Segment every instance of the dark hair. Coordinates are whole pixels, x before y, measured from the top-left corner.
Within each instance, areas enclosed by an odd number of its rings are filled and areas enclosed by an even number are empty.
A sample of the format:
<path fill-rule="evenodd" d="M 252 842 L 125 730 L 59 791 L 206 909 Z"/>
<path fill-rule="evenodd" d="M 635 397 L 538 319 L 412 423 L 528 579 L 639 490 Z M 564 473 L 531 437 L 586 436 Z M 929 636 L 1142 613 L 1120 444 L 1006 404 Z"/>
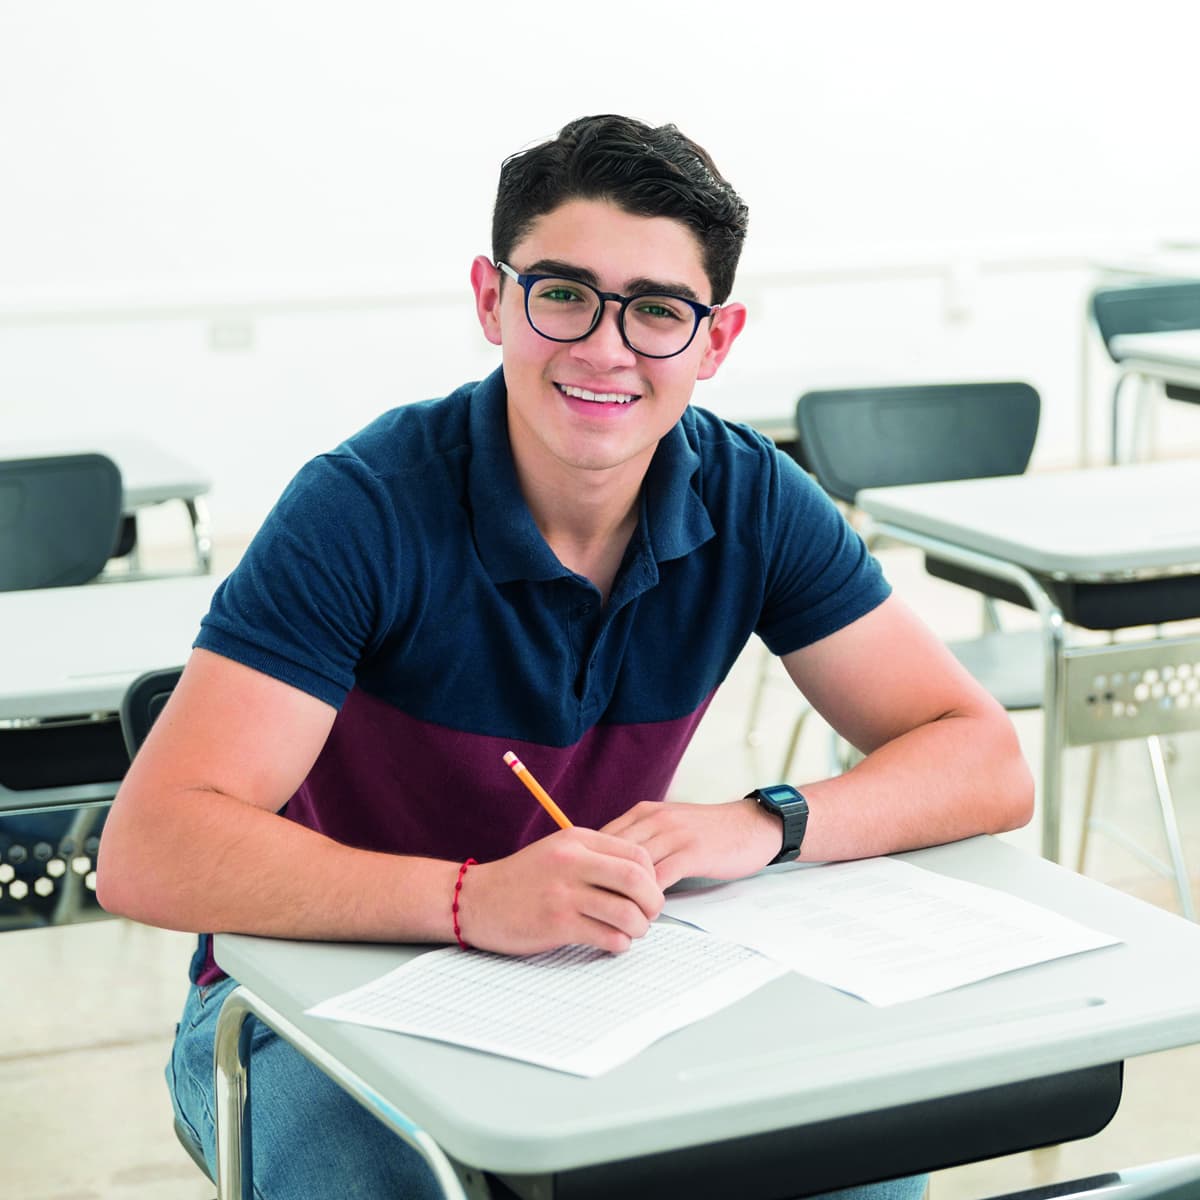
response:
<path fill-rule="evenodd" d="M 509 157 L 502 164 L 492 223 L 493 257 L 504 262 L 536 220 L 572 198 L 604 199 L 639 216 L 666 216 L 682 222 L 696 234 L 701 247 L 703 265 L 713 291 L 713 304 L 723 303 L 730 293 L 747 228 L 748 208 L 719 172 L 706 151 L 670 124 L 654 128 L 634 119 L 613 115 L 583 117 L 565 125 L 556 138 Z"/>

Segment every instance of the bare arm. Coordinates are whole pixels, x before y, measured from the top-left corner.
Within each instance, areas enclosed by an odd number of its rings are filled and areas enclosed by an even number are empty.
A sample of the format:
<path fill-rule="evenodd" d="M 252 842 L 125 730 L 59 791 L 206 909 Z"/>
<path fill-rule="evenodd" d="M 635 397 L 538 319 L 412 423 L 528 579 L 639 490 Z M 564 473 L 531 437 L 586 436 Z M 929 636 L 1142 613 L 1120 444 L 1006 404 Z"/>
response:
<path fill-rule="evenodd" d="M 798 784 L 811 810 L 801 858 L 816 861 L 866 857 L 1013 829 L 1030 820 L 1034 788 L 1008 715 L 961 667 L 939 639 L 894 595 L 873 611 L 831 636 L 783 658 L 790 677 L 834 728 L 867 756 L 850 771 L 835 778 Z M 657 864 L 658 880 L 664 887 L 687 874 L 729 878 L 755 871 L 779 852 L 780 824 L 752 801 L 738 800 L 720 805 L 640 804 L 605 829 L 645 846 Z"/>
<path fill-rule="evenodd" d="M 98 898 L 109 911 L 168 928 L 336 940 L 453 941 L 450 903 L 459 863 L 354 849 L 281 817 L 276 812 L 298 788 L 320 753 L 335 718 L 334 708 L 294 688 L 215 654 L 197 650 L 124 780 L 104 830 L 99 861 Z M 591 830 L 564 830 L 496 863 L 472 867 L 461 894 L 460 924 L 467 941 L 484 948 L 524 954 L 573 941 L 619 951 L 644 932 L 663 901 L 644 850 Z"/>
<path fill-rule="evenodd" d="M 959 664 L 947 647 L 895 596 L 850 627 L 784 659 L 789 674 L 825 719 L 867 757 L 844 775 L 802 787 L 812 807 L 803 858 L 816 860 L 849 858 L 899 851 L 1019 828 L 1032 816 L 1033 782 L 1008 714 Z"/>

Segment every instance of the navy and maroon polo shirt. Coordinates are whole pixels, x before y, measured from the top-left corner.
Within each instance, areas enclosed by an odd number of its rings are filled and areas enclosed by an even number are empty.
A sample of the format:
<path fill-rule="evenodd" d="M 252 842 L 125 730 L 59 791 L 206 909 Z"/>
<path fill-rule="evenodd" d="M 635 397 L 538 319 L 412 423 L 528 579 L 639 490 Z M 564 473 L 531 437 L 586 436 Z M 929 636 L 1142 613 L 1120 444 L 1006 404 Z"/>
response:
<path fill-rule="evenodd" d="M 504 380 L 499 371 L 442 399 L 395 408 L 298 472 L 214 600 L 195 644 L 300 688 L 339 709 L 327 742 L 304 784 L 286 805 L 285 816 L 354 847 L 456 860 L 501 858 L 556 828 L 502 760 L 513 749 L 576 824 L 597 828 L 640 800 L 660 800 L 705 709 L 752 633 L 781 655 L 822 639 L 877 606 L 890 592 L 876 562 L 821 489 L 764 437 L 693 406 L 661 441 L 646 477 L 638 524 L 606 605 L 593 584 L 563 567 L 542 537 L 520 493 L 508 439 Z"/>

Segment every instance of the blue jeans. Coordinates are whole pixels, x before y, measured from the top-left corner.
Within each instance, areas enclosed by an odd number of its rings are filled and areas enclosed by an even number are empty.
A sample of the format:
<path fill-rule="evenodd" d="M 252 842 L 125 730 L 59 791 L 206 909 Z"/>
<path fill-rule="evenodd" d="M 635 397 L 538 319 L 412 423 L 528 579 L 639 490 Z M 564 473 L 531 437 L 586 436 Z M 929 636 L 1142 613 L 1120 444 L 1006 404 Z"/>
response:
<path fill-rule="evenodd" d="M 251 1124 L 254 1193 L 258 1200 L 328 1200 L 434 1200 L 442 1194 L 422 1157 L 308 1060 L 261 1022 L 255 1021 L 252 1036 Z M 190 988 L 166 1073 L 176 1116 L 195 1134 L 214 1177 L 216 1164 L 213 1053 L 217 1015 L 234 982 L 227 979 L 207 988 Z M 829 1193 L 827 1200 L 921 1200 L 927 1180 L 923 1176 Z"/>

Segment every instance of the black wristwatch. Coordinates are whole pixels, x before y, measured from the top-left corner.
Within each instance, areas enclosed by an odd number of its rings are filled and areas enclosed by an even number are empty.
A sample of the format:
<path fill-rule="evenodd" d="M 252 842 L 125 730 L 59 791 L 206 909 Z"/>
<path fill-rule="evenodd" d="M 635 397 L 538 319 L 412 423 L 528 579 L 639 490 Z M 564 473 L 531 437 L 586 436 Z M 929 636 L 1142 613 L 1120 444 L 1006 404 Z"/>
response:
<path fill-rule="evenodd" d="M 777 784 L 755 789 L 744 798 L 754 798 L 762 807 L 780 817 L 782 822 L 782 846 L 780 851 L 767 865 L 794 861 L 799 856 L 807 825 L 809 808 L 806 798 L 795 788 L 786 784 Z"/>

